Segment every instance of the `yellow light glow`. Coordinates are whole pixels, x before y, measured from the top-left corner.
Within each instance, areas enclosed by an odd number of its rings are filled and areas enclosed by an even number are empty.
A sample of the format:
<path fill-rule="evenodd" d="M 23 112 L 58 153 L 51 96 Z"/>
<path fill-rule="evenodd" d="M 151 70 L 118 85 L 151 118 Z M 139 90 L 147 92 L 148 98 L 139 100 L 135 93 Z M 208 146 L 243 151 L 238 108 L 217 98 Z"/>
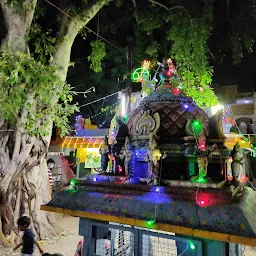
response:
<path fill-rule="evenodd" d="M 86 148 L 86 151 L 91 152 L 99 152 L 99 148 Z"/>
<path fill-rule="evenodd" d="M 147 60 L 144 60 L 142 64 L 142 68 L 147 69 L 149 69 L 150 65 L 151 62 Z"/>
<path fill-rule="evenodd" d="M 223 111 L 224 107 L 223 105 L 214 105 L 216 106 L 212 106 L 211 109 L 211 114 L 213 115 L 217 113 L 218 111 L 222 109 Z"/>

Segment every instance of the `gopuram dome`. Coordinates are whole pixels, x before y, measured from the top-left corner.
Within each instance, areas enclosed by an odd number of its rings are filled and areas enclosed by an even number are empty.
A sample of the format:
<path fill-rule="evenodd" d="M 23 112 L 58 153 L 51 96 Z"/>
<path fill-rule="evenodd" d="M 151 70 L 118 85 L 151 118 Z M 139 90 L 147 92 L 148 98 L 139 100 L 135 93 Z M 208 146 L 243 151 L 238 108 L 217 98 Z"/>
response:
<path fill-rule="evenodd" d="M 150 122 L 150 116 L 154 116 L 158 112 L 160 119 L 160 124 L 159 129 L 156 134 L 160 136 L 160 140 L 167 140 L 173 137 L 179 138 L 191 135 L 193 137 L 193 131 L 188 127 L 191 120 L 197 120 L 201 122 L 203 126 L 203 133 L 206 137 L 208 134 L 208 117 L 206 113 L 202 109 L 197 106 L 193 100 L 189 97 L 181 95 L 173 95 L 169 89 L 158 89 L 160 90 L 155 90 L 153 94 L 143 100 L 138 108 L 133 111 L 131 115 L 127 124 L 129 135 L 132 137 L 137 136 L 135 135 L 143 135 L 143 130 L 140 134 L 139 130 L 145 125 L 145 122 Z M 153 129 L 155 120 L 152 118 L 151 123 Z"/>
<path fill-rule="evenodd" d="M 127 125 L 130 137 L 133 138 L 133 137 L 147 135 L 147 133 L 154 132 L 160 137 L 160 141 L 165 141 L 176 140 L 188 136 L 193 136 L 195 135 L 191 126 L 191 123 L 196 120 L 202 124 L 202 130 L 201 135 L 208 137 L 208 124 L 209 118 L 205 112 L 200 108 L 196 104 L 191 98 L 184 95 L 176 88 L 171 85 L 168 71 L 170 65 L 166 59 L 162 65 L 163 72 L 161 74 L 164 83 L 160 86 L 150 95 L 144 98 L 140 105 L 131 114 Z M 158 122 L 159 127 L 156 127 Z"/>

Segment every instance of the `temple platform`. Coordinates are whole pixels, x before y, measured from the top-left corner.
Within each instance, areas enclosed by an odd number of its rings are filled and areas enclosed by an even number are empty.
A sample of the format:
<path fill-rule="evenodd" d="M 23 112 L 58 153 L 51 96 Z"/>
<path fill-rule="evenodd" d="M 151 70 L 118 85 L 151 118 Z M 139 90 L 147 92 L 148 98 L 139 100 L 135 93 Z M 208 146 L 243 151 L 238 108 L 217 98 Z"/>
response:
<path fill-rule="evenodd" d="M 42 211 L 43 210 L 66 214 L 94 220 L 124 224 L 132 226 L 145 227 L 163 231 L 171 232 L 182 235 L 197 237 L 208 239 L 256 246 L 256 224 L 255 220 L 256 204 L 256 198 L 253 190 L 245 186 L 243 193 L 234 200 L 230 189 L 223 187 L 222 189 L 212 188 L 203 188 L 199 187 L 195 188 L 174 186 L 155 186 L 122 184 L 118 184 L 121 178 L 116 178 L 116 184 L 111 183 L 86 180 L 78 180 L 77 186 L 71 187 L 67 190 L 58 192 L 48 204 L 41 206 Z M 108 179 L 113 179 L 113 176 L 96 176 Z"/>

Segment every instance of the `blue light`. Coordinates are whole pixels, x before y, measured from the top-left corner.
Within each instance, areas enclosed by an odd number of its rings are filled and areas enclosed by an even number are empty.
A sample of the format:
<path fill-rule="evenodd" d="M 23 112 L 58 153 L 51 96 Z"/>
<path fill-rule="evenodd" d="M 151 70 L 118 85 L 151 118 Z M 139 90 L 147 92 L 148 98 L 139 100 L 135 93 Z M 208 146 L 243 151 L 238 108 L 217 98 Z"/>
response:
<path fill-rule="evenodd" d="M 189 105 L 188 107 L 188 104 L 184 104 L 184 108 L 187 109 L 188 109 Z"/>
<path fill-rule="evenodd" d="M 96 182 L 97 180 L 96 176 L 95 178 L 94 176 L 93 181 Z"/>
<path fill-rule="evenodd" d="M 160 188 L 158 187 L 156 187 L 156 192 L 159 193 L 160 192 Z"/>

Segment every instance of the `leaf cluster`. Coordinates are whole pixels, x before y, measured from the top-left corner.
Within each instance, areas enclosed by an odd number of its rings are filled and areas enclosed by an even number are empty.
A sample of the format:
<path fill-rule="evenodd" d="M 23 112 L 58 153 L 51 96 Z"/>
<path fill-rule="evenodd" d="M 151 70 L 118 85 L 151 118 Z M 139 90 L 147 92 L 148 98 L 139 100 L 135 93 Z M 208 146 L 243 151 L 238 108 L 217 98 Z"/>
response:
<path fill-rule="evenodd" d="M 177 65 L 177 69 L 183 85 L 186 94 L 194 99 L 199 106 L 204 106 L 208 107 L 217 103 L 217 99 L 213 91 L 210 87 L 212 80 L 213 69 L 209 64 L 208 56 L 209 52 L 207 43 L 211 35 L 212 27 L 212 8 L 210 4 L 201 9 L 200 15 L 194 16 L 186 16 L 184 19 L 184 12 L 180 11 L 174 13 L 169 18 L 172 24 L 171 28 L 167 33 L 167 37 L 172 43 L 170 52 L 170 56 L 175 59 Z"/>
<path fill-rule="evenodd" d="M 88 60 L 91 62 L 90 67 L 95 72 L 97 73 L 102 71 L 102 61 L 105 56 L 106 56 L 105 43 L 99 40 L 95 40 L 97 41 L 92 41 L 90 45 L 91 45 L 92 49 L 91 53 L 88 57 Z"/>
<path fill-rule="evenodd" d="M 19 52 L 14 53 L 4 52 L 0 57 L 0 92 L 1 96 L 0 103 L 0 108 L 5 120 L 23 127 L 28 134 L 35 136 L 44 136 L 48 135 L 50 122 L 54 121 L 57 126 L 61 129 L 61 134 L 64 135 L 68 130 L 68 116 L 73 113 L 77 109 L 76 105 L 71 104 L 73 98 L 72 95 L 70 86 L 66 84 L 64 85 L 55 74 L 55 70 L 52 66 L 47 66 L 37 61 L 28 54 Z M 20 119 L 22 123 L 18 123 Z"/>

